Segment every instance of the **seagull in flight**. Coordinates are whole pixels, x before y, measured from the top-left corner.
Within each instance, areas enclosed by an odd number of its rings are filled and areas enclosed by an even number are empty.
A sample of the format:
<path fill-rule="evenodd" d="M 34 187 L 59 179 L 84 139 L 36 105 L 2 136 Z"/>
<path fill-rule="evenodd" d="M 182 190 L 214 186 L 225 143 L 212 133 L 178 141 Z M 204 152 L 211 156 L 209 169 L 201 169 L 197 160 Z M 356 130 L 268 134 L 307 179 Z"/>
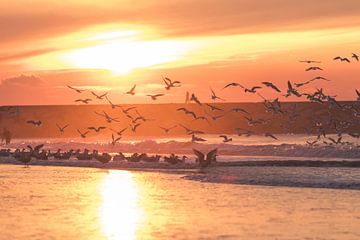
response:
<path fill-rule="evenodd" d="M 64 125 L 66 126 L 60 127 L 57 123 L 56 125 L 61 133 L 64 133 L 64 131 L 69 125 L 70 124 Z"/>
<path fill-rule="evenodd" d="M 194 101 L 195 102 L 199 105 L 201 106 L 202 104 L 199 100 L 195 95 L 194 92 L 191 96 L 190 101 Z"/>
<path fill-rule="evenodd" d="M 117 135 L 122 136 L 122 135 L 127 129 L 128 128 L 124 128 L 119 131 L 113 130 L 115 129 L 109 129 L 112 131 L 116 133 Z"/>
<path fill-rule="evenodd" d="M 318 76 L 310 80 L 311 81 L 319 80 L 332 81 L 324 77 Z"/>
<path fill-rule="evenodd" d="M 196 116 L 195 112 L 188 110 L 185 108 L 178 108 L 177 111 L 182 111 L 186 114 L 188 114 L 192 116 L 193 116 L 193 117 L 195 120 L 197 116 Z"/>
<path fill-rule="evenodd" d="M 357 101 L 360 101 L 360 90 L 359 92 L 356 88 L 355 90 L 357 95 Z"/>
<path fill-rule="evenodd" d="M 77 102 L 81 102 L 85 104 L 87 104 L 91 101 L 93 100 L 91 99 L 78 99 L 74 101 Z"/>
<path fill-rule="evenodd" d="M 164 82 L 166 86 L 165 88 L 166 90 L 170 90 L 173 87 L 180 87 L 181 85 L 180 86 L 181 82 L 179 81 L 172 81 L 170 78 L 166 77 L 162 76 L 164 77 L 162 77 Z"/>
<path fill-rule="evenodd" d="M 233 83 L 230 83 L 226 85 L 225 85 L 223 89 L 230 87 L 238 87 L 245 88 L 240 84 L 235 82 L 231 82 Z"/>
<path fill-rule="evenodd" d="M 230 111 L 237 113 L 243 112 L 244 113 L 249 114 L 249 112 L 242 108 L 238 107 L 234 108 L 233 107 Z"/>
<path fill-rule="evenodd" d="M 137 128 L 142 124 L 138 123 L 137 124 L 131 125 L 130 125 L 132 132 L 134 132 L 135 133 Z"/>
<path fill-rule="evenodd" d="M 315 67 L 317 66 L 314 67 L 310 67 L 305 70 L 306 71 L 314 71 L 319 70 L 323 71 L 323 69 L 319 67 Z"/>
<path fill-rule="evenodd" d="M 292 94 L 298 97 L 301 97 L 301 95 L 297 90 L 293 88 L 290 81 L 288 81 L 288 87 L 287 94 L 283 96 L 288 97 L 292 95 Z"/>
<path fill-rule="evenodd" d="M 99 127 L 95 128 L 97 127 L 89 127 L 86 129 L 91 130 L 92 130 L 98 133 L 99 132 L 104 129 L 106 129 L 106 127 L 100 126 Z"/>
<path fill-rule="evenodd" d="M 224 110 L 217 107 L 213 105 L 206 103 L 206 104 L 211 110 L 212 111 L 224 111 Z"/>
<path fill-rule="evenodd" d="M 312 63 L 322 63 L 320 61 L 308 60 L 300 60 L 299 62 L 311 64 Z"/>
<path fill-rule="evenodd" d="M 39 127 L 42 123 L 42 121 L 40 120 L 28 120 L 27 123 L 29 124 L 33 124 L 35 126 Z"/>
<path fill-rule="evenodd" d="M 118 122 L 119 122 L 117 118 L 113 118 L 108 115 L 104 110 L 103 113 L 104 114 L 99 113 L 95 111 L 95 115 L 96 113 L 97 115 L 105 117 L 106 121 L 109 123 L 113 122 L 111 121 Z"/>
<path fill-rule="evenodd" d="M 111 142 L 113 146 L 122 138 L 120 137 L 115 138 L 113 133 L 112 135 L 112 142 Z"/>
<path fill-rule="evenodd" d="M 77 92 L 77 93 L 81 93 L 85 91 L 87 90 L 85 90 L 77 89 L 77 88 L 67 85 L 68 88 L 73 90 Z"/>
<path fill-rule="evenodd" d="M 90 132 L 88 131 L 87 131 L 83 133 L 78 129 L 77 130 L 77 131 L 80 135 L 82 138 L 86 138 L 86 135 Z"/>
<path fill-rule="evenodd" d="M 160 126 L 158 127 L 161 128 L 165 133 L 169 133 L 170 130 L 175 128 L 178 126 L 176 125 L 173 126 L 168 128 Z"/>
<path fill-rule="evenodd" d="M 351 62 L 348 58 L 344 57 L 337 56 L 339 57 L 336 57 L 332 60 L 340 60 L 341 62 L 345 62 L 350 63 Z"/>
<path fill-rule="evenodd" d="M 275 139 L 273 140 L 278 140 L 278 138 L 276 138 L 273 134 L 269 133 L 265 133 L 265 137 L 269 137 Z"/>
<path fill-rule="evenodd" d="M 215 100 L 219 99 L 220 100 L 225 101 L 225 100 L 217 96 L 212 88 L 210 86 L 211 94 L 212 92 L 211 97 L 211 99 L 215 101 Z"/>
<path fill-rule="evenodd" d="M 122 107 L 119 105 L 115 104 L 114 105 L 106 95 L 105 97 L 106 99 L 111 106 L 113 110 L 114 109 L 117 107 Z"/>
<path fill-rule="evenodd" d="M 136 107 L 130 107 L 125 109 L 121 107 L 119 108 L 121 108 L 123 113 L 126 115 L 128 115 L 130 110 L 136 109 Z"/>
<path fill-rule="evenodd" d="M 232 138 L 227 137 L 229 136 L 223 135 L 218 136 L 222 138 L 223 138 L 223 142 L 226 143 L 232 141 Z"/>
<path fill-rule="evenodd" d="M 91 94 L 95 96 L 97 99 L 102 100 L 103 100 L 103 98 L 107 96 L 108 93 L 107 92 L 101 95 L 97 95 L 95 92 L 91 91 Z"/>
<path fill-rule="evenodd" d="M 151 99 L 155 101 L 155 99 L 156 101 L 158 97 L 164 96 L 164 94 L 153 94 L 155 95 L 148 94 L 147 96 L 151 97 Z"/>
<path fill-rule="evenodd" d="M 262 89 L 260 88 L 262 87 L 256 86 L 252 87 L 251 89 L 245 88 L 244 92 L 245 90 L 245 94 L 247 92 L 252 93 L 256 93 L 257 88 L 258 89 Z"/>
<path fill-rule="evenodd" d="M 205 139 L 195 136 L 195 134 L 192 134 L 192 140 L 190 141 L 195 142 L 202 142 L 207 141 Z"/>
<path fill-rule="evenodd" d="M 126 93 L 126 94 L 133 95 L 135 95 L 135 92 L 136 84 L 127 92 Z"/>
<path fill-rule="evenodd" d="M 276 87 L 273 83 L 269 82 L 263 82 L 261 83 L 267 87 L 269 87 L 280 93 L 281 92 L 278 87 Z"/>
<path fill-rule="evenodd" d="M 352 58 L 356 59 L 356 61 L 359 61 L 359 56 L 357 54 L 353 53 L 352 54 Z"/>

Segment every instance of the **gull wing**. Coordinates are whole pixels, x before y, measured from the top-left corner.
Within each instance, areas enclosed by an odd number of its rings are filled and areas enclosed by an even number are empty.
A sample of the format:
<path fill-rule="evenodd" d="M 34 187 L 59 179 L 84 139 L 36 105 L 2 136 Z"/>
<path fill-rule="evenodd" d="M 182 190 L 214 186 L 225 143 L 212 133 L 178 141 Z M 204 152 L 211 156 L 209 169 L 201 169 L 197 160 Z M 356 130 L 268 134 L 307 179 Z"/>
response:
<path fill-rule="evenodd" d="M 203 161 L 205 157 L 205 155 L 201 152 L 195 149 L 193 149 L 194 154 L 196 155 L 199 161 Z"/>

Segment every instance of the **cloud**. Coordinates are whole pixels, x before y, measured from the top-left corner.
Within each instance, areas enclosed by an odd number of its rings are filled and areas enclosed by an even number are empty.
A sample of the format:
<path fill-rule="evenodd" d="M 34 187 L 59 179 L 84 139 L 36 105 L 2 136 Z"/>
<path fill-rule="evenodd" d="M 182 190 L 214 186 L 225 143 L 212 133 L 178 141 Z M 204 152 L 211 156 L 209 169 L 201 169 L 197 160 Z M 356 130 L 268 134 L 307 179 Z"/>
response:
<path fill-rule="evenodd" d="M 360 9 L 360 0 L 316 0 L 270 0 L 264 1 L 242 0 L 228 0 L 224 1 L 212 0 L 192 0 L 172 1 L 156 0 L 151 2 L 143 0 L 138 1 L 136 6 L 129 1 L 92 1 L 88 5 L 83 2 L 78 3 L 60 2 L 40 0 L 36 1 L 33 0 L 28 9 L 18 8 L 12 4 L 0 7 L 2 13 L 0 17 L 0 35 L 2 42 L 34 38 L 42 38 L 58 36 L 79 30 L 94 25 L 109 23 L 137 24 L 159 28 L 164 34 L 185 36 L 194 35 L 202 35 L 232 33 L 266 32 L 284 29 L 305 29 L 342 26 L 353 26 L 359 23 Z M 15 0 L 16 3 L 24 1 Z"/>

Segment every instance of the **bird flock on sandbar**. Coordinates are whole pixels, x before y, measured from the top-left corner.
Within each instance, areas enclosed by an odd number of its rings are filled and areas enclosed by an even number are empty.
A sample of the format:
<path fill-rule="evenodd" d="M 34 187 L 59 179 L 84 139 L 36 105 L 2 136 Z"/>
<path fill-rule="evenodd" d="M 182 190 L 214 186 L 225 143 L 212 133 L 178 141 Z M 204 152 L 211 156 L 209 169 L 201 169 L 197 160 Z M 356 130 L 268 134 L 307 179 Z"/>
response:
<path fill-rule="evenodd" d="M 360 139 L 360 133 L 348 132 L 349 127 L 358 124 L 357 120 L 360 116 L 359 104 L 360 100 L 360 91 L 354 90 L 355 102 L 340 102 L 336 100 L 336 96 L 326 94 L 323 88 L 318 88 L 313 92 L 305 92 L 301 89 L 306 85 L 310 85 L 318 81 L 328 82 L 333 81 L 317 73 L 325 71 L 321 61 L 311 60 L 299 60 L 300 63 L 307 64 L 305 71 L 315 74 L 309 80 L 300 82 L 287 81 L 287 89 L 282 89 L 270 81 L 264 81 L 254 86 L 246 86 L 239 82 L 229 82 L 216 92 L 211 86 L 208 91 L 213 102 L 226 102 L 225 97 L 218 95 L 230 89 L 240 89 L 246 94 L 256 94 L 262 101 L 266 112 L 270 115 L 288 116 L 288 125 L 283 124 L 281 127 L 289 129 L 294 124 L 301 114 L 295 103 L 289 108 L 284 109 L 280 97 L 286 98 L 291 97 L 304 98 L 309 102 L 324 106 L 328 110 L 328 115 L 325 121 L 317 119 L 314 115 L 313 125 L 305 130 L 311 135 L 316 135 L 316 140 L 306 140 L 306 144 L 312 147 L 322 144 L 329 145 L 350 145 L 355 143 L 343 141 L 343 135 L 346 134 L 356 139 Z M 216 104 L 203 102 L 196 94 L 187 91 L 185 102 L 195 104 L 203 108 L 203 113 L 196 112 L 186 107 L 181 107 L 174 110 L 188 116 L 194 121 L 204 121 L 204 124 L 210 124 L 224 117 L 229 113 L 240 114 L 246 121 L 249 128 L 236 128 L 233 133 L 239 136 L 249 137 L 256 134 L 250 127 L 268 124 L 272 119 L 257 118 L 251 114 L 249 110 L 239 107 L 235 107 L 229 110 L 225 110 Z M 22 162 L 26 163 L 33 157 L 40 159 L 47 159 L 51 157 L 59 159 L 68 159 L 73 156 L 80 160 L 89 159 L 96 159 L 103 163 L 120 160 L 126 160 L 132 162 L 140 161 L 151 162 L 159 162 L 161 155 L 149 156 L 144 153 L 140 154 L 136 153 L 127 157 L 121 153 L 113 157 L 107 153 L 100 154 L 96 151 L 91 152 L 86 149 L 82 152 L 73 150 L 65 152 L 58 150 L 55 154 L 44 150 L 40 151 L 43 145 L 34 148 L 28 146 L 29 151 L 17 149 L 13 154 L 6 150 L 2 150 L 0 154 L 12 154 Z M 111 144 L 115 145 L 119 142 L 126 131 L 131 131 L 136 134 L 137 130 L 147 122 L 156 120 L 145 117 L 135 106 L 127 107 L 112 102 L 107 92 L 101 94 L 96 92 L 72 86 L 66 87 L 80 95 L 88 91 L 95 99 L 105 101 L 110 105 L 112 110 L 119 109 L 130 122 L 129 126 L 118 129 L 112 126 L 90 126 L 86 129 L 76 129 L 79 137 L 86 138 L 90 132 L 99 133 L 106 129 L 112 130 Z M 206 132 L 190 128 L 181 123 L 175 123 L 169 126 L 158 126 L 164 133 L 168 134 L 175 128 L 182 128 L 191 138 L 191 142 L 207 142 L 205 138 L 200 136 Z M 216 161 L 217 149 L 210 151 L 205 159 L 204 154 L 197 150 L 193 149 L 200 166 L 207 166 Z M 120 117 L 105 111 L 93 113 L 104 119 L 107 124 L 120 123 Z M 173 80 L 163 75 L 162 80 L 166 91 L 170 91 L 174 88 L 182 88 L 182 82 Z M 353 52 L 350 57 L 342 56 L 333 57 L 333 60 L 343 64 L 348 64 L 359 62 L 359 56 Z M 350 114 L 355 118 L 350 120 L 337 119 L 339 116 L 331 113 L 333 108 Z M 185 162 L 186 157 L 180 157 L 172 154 L 163 160 L 171 164 Z M 274 99 L 266 99 L 261 91 L 266 88 L 280 95 Z M 70 123 L 57 123 L 56 127 L 61 135 L 70 127 Z M 167 92 L 146 94 L 152 102 L 166 95 Z M 39 119 L 29 119 L 26 123 L 40 128 L 43 122 Z M 75 103 L 90 104 L 94 98 L 76 98 Z M 230 136 L 223 134 L 218 136 L 225 145 L 233 140 Z M 123 94 L 131 96 L 136 96 L 136 84 Z M 280 139 L 271 132 L 265 132 L 263 136 L 275 141 Z M 329 130 L 336 133 L 336 138 L 327 136 Z"/>

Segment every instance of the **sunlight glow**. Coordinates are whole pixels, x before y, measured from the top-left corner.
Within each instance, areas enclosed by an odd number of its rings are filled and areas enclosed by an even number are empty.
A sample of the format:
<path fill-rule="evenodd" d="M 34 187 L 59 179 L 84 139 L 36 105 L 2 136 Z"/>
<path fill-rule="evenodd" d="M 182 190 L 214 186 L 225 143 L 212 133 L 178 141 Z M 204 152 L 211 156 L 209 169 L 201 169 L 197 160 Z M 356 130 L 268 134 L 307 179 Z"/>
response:
<path fill-rule="evenodd" d="M 139 68 L 155 66 L 157 65 L 174 61 L 182 57 L 187 48 L 186 45 L 179 42 L 169 40 L 157 41 L 142 41 L 118 40 L 113 42 L 105 44 L 79 49 L 74 50 L 66 54 L 65 57 L 72 65 L 78 68 L 107 69 L 116 74 L 126 74 L 135 69 Z M 112 34 L 112 36 L 117 35 L 119 34 Z"/>
<path fill-rule="evenodd" d="M 133 178 L 131 173 L 126 171 L 110 170 L 102 186 L 102 194 L 103 200 L 100 212 L 100 218 L 104 234 L 105 234 L 108 240 L 113 240 L 117 239 L 130 240 L 136 239 L 136 234 L 138 226 L 143 214 L 138 203 L 138 191 L 137 186 Z"/>

